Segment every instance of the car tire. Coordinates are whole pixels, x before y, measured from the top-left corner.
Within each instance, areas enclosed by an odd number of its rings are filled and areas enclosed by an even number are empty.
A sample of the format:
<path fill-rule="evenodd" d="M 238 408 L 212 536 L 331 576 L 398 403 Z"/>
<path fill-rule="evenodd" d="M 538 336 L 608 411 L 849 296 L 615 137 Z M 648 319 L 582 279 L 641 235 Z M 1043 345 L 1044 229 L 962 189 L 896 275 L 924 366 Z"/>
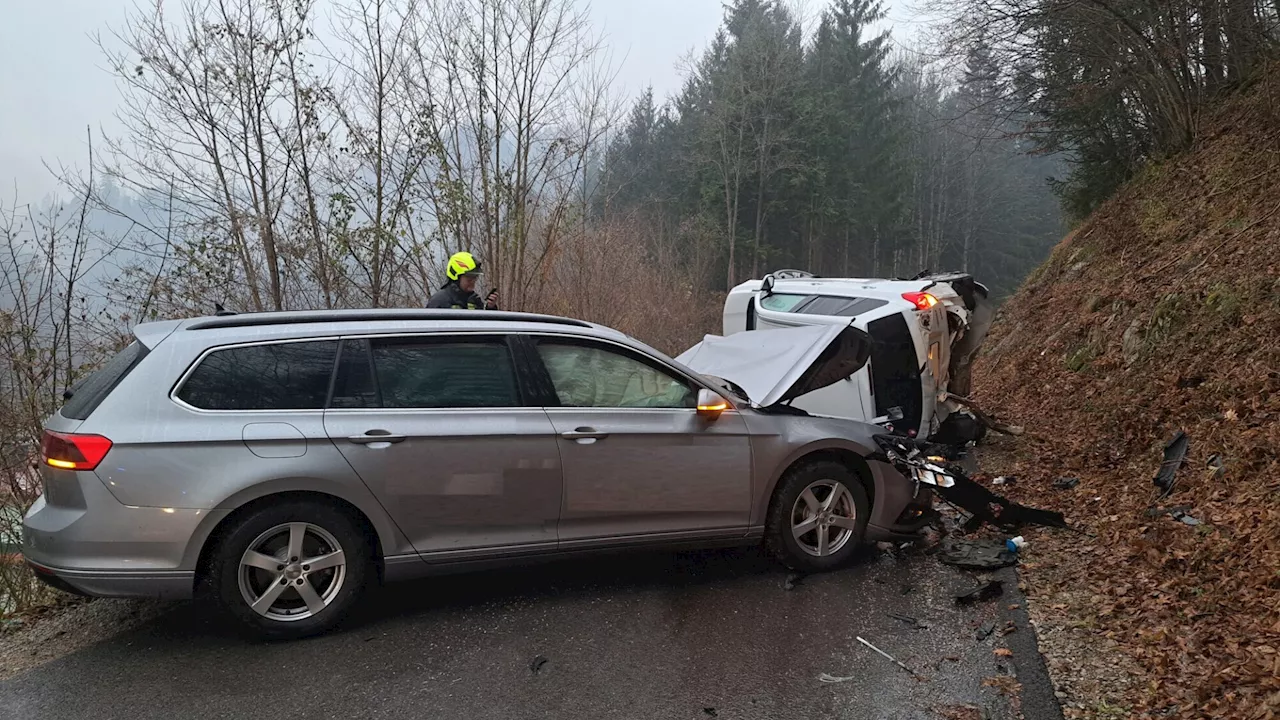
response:
<path fill-rule="evenodd" d="M 346 513 L 325 503 L 306 501 L 289 501 L 257 508 L 240 518 L 221 538 L 211 558 L 207 579 L 209 588 L 222 609 L 257 636 L 273 639 L 294 639 L 322 633 L 336 626 L 356 603 L 373 572 L 372 546 L 361 526 Z"/>
<path fill-rule="evenodd" d="M 855 555 L 864 538 L 870 507 L 864 487 L 856 474 L 844 465 L 833 461 L 816 461 L 789 470 L 779 482 L 772 501 L 767 520 L 765 541 L 767 549 L 782 563 L 793 570 L 809 573 L 822 572 L 840 567 Z"/>

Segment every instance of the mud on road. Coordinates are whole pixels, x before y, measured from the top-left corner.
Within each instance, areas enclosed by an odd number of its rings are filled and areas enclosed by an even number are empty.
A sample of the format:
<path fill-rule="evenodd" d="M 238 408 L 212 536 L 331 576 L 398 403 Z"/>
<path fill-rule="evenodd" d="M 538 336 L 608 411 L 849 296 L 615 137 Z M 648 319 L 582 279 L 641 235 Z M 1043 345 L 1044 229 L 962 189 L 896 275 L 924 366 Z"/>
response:
<path fill-rule="evenodd" d="M 923 555 L 893 556 L 870 550 L 848 570 L 793 581 L 758 550 L 615 556 L 394 585 L 372 594 L 345 628 L 323 637 L 285 644 L 245 640 L 203 603 L 182 604 L 146 624 L 0 683 L 2 718 L 363 718 L 861 718 L 892 719 L 1061 717 L 1025 614 L 1013 568 L 999 571 L 1006 592 L 996 599 L 958 607 L 953 596 L 977 587 L 988 577 L 955 570 Z M 915 677 L 856 641 L 859 635 L 904 663 Z M 823 674 L 845 681 L 824 683 Z"/>

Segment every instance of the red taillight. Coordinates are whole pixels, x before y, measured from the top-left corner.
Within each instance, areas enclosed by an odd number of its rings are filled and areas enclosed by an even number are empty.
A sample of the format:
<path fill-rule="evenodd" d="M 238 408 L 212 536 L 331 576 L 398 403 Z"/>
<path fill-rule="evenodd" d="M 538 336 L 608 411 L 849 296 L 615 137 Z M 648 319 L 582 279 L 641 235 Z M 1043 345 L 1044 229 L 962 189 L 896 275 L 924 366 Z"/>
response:
<path fill-rule="evenodd" d="M 112 447 L 112 441 L 100 435 L 59 433 L 45 430 L 42 442 L 42 454 L 45 463 L 55 468 L 77 470 L 94 470 Z"/>
<path fill-rule="evenodd" d="M 910 292 L 901 294 L 903 299 L 915 305 L 918 311 L 926 311 L 935 307 L 939 302 L 937 298 L 931 294 L 926 292 Z"/>

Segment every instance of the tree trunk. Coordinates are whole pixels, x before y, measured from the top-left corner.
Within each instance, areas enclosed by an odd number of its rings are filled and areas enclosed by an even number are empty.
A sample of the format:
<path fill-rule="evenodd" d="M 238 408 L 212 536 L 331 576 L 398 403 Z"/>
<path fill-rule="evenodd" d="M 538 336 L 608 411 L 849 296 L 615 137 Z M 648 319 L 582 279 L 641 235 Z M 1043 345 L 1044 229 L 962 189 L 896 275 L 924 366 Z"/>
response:
<path fill-rule="evenodd" d="M 759 268 L 761 241 L 764 217 L 764 188 L 765 182 L 764 178 L 763 167 L 761 169 L 757 190 L 757 199 L 753 246 L 752 269 L 752 278 L 760 278 Z"/>
<path fill-rule="evenodd" d="M 848 224 L 846 223 L 844 237 L 843 260 L 842 277 L 851 277 L 850 266 L 850 254 L 849 249 L 851 244 L 850 231 Z"/>
<path fill-rule="evenodd" d="M 1232 82 L 1240 82 L 1249 74 L 1256 59 L 1257 37 L 1256 17 L 1253 0 L 1227 0 L 1225 30 L 1227 41 L 1227 77 Z"/>
<path fill-rule="evenodd" d="M 1221 86 L 1224 78 L 1224 67 L 1220 5 L 1220 0 L 1203 0 L 1201 6 L 1204 56 L 1202 60 L 1205 71 L 1206 92 L 1211 96 L 1217 93 Z"/>

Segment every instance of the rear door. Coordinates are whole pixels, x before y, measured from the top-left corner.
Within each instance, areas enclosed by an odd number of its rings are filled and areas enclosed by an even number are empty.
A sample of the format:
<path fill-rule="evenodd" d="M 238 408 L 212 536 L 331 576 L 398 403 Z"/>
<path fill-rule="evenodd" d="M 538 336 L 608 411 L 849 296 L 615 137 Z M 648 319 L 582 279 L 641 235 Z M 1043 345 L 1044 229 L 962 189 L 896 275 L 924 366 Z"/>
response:
<path fill-rule="evenodd" d="M 410 335 L 343 339 L 331 402 L 323 417 L 327 433 L 425 559 L 433 561 L 461 560 L 493 553 L 532 552 L 554 548 L 561 501 L 561 470 L 556 435 L 544 411 L 525 402 L 528 392 L 520 380 L 508 336 L 463 334 L 455 335 Z"/>
<path fill-rule="evenodd" d="M 557 433 L 564 472 L 564 489 L 559 526 L 560 547 L 632 542 L 652 537 L 689 538 L 734 535 L 748 526 L 751 498 L 751 450 L 745 419 L 731 410 L 712 423 L 697 416 L 695 405 L 698 386 L 667 365 L 623 345 L 576 337 L 531 335 L 528 354 L 546 371 L 546 411 Z"/>

